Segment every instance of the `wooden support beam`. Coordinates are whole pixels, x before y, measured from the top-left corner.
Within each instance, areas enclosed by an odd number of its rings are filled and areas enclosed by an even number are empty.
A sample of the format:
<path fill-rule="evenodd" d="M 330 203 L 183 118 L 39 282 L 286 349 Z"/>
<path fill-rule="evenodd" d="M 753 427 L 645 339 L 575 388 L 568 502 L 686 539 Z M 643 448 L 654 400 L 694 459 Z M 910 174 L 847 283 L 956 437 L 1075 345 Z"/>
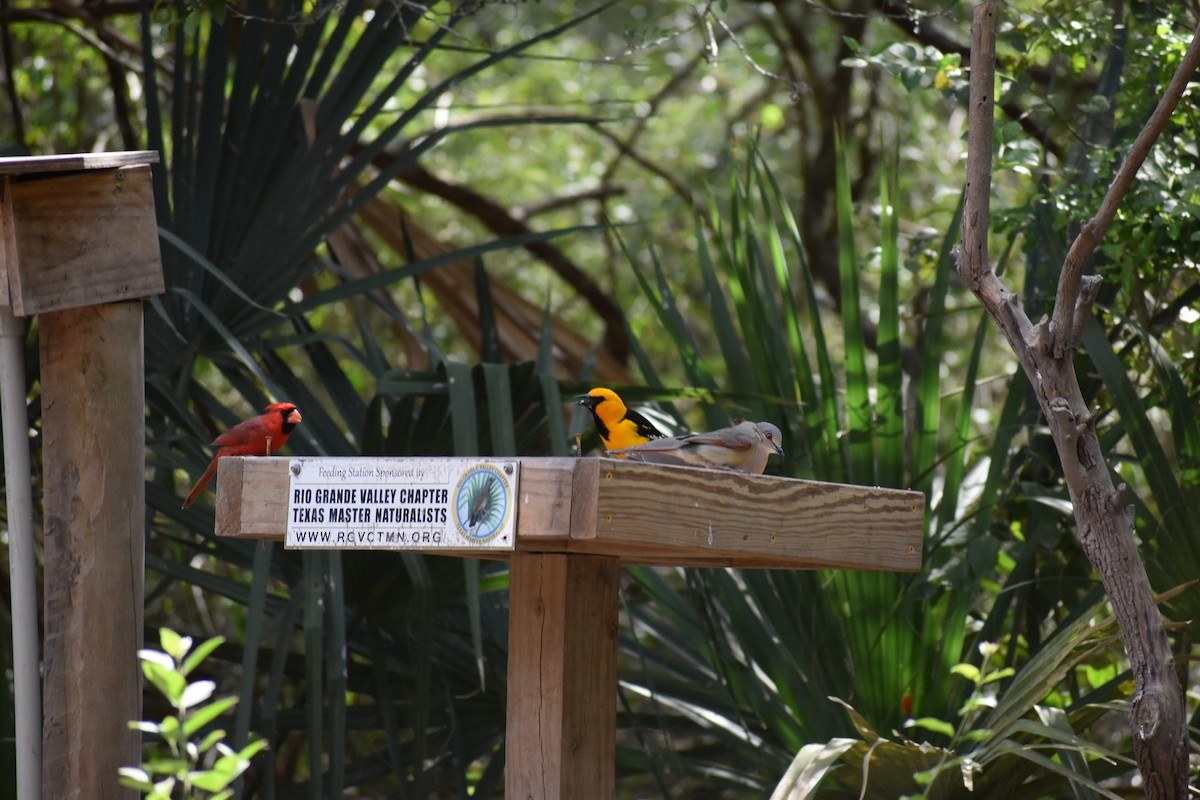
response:
<path fill-rule="evenodd" d="M 619 560 L 609 556 L 516 553 L 511 560 L 507 719 L 506 732 L 506 798 L 513 800 L 546 800 L 557 798 L 576 800 L 611 800 L 615 793 L 615 747 Z"/>
<path fill-rule="evenodd" d="M 521 458 L 516 552 L 558 552 L 615 556 L 624 564 L 643 564 L 761 568 L 832 568 L 916 571 L 921 565 L 925 499 L 921 493 L 741 473 L 593 458 Z M 288 458 L 230 458 L 219 461 L 217 497 L 217 534 L 236 537 L 282 540 L 286 529 Z"/>
<path fill-rule="evenodd" d="M 45 611 L 43 793 L 46 798 L 134 798 L 138 792 L 116 786 L 117 768 L 141 762 L 140 734 L 127 728 L 127 721 L 141 718 L 140 666 L 136 655 L 142 644 L 144 567 L 144 396 L 142 303 L 137 301 L 51 312 L 39 316 L 43 422 Z"/>

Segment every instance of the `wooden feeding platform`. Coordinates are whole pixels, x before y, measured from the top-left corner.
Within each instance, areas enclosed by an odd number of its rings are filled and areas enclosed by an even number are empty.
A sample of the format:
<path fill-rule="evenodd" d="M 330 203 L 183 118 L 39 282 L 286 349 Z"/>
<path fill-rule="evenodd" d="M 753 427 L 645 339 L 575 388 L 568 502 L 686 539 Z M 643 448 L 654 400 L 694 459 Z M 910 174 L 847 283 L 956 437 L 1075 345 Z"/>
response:
<path fill-rule="evenodd" d="M 538 800 L 610 800 L 614 795 L 619 570 L 624 565 L 913 571 L 920 569 L 925 502 L 922 493 L 599 458 L 519 458 L 519 479 L 514 479 L 514 535 L 510 550 L 402 548 L 411 551 L 510 559 L 510 608 L 505 797 Z M 219 461 L 216 524 L 219 536 L 282 540 L 288 527 L 292 459 L 228 457 Z M 373 460 L 420 465 L 421 458 Z"/>

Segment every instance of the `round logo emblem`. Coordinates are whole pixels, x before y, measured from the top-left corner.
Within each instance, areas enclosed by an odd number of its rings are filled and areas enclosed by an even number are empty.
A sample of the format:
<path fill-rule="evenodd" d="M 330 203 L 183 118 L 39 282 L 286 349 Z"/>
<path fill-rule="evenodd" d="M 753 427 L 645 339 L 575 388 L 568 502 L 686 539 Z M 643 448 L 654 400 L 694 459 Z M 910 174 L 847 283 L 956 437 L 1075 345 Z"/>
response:
<path fill-rule="evenodd" d="M 502 472 L 492 465 L 483 464 L 464 473 L 460 479 L 455 491 L 453 503 L 457 528 L 461 537 L 471 543 L 486 543 L 496 537 L 504 527 L 512 510 L 512 505 L 508 481 Z"/>

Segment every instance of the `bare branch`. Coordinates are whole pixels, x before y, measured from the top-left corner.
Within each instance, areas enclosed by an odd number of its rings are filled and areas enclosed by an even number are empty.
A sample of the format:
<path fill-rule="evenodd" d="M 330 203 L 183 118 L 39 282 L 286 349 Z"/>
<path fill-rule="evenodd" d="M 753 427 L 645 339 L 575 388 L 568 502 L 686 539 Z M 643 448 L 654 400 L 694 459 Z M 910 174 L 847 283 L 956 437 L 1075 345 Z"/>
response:
<path fill-rule="evenodd" d="M 601 186 L 596 188 L 552 197 L 542 201 L 512 210 L 513 217 L 520 221 L 527 222 L 534 217 L 545 213 L 575 206 L 581 203 L 594 200 L 604 201 L 609 199 L 627 194 L 627 188 L 619 186 Z"/>
<path fill-rule="evenodd" d="M 630 347 L 622 309 L 596 282 L 558 247 L 551 242 L 541 241 L 525 244 L 525 249 L 542 260 L 560 277 L 574 288 L 592 307 L 605 323 L 604 348 L 620 363 L 628 357 Z M 513 217 L 503 205 L 494 199 L 483 195 L 470 187 L 436 175 L 419 164 L 414 164 L 398 176 L 404 183 L 441 198 L 473 216 L 494 233 L 501 236 L 522 236 L 533 230 L 525 223 Z M 376 157 L 375 164 L 383 169 L 394 156 L 392 151 Z"/>
<path fill-rule="evenodd" d="M 1136 692 L 1131 703 L 1130 723 L 1136 759 L 1150 800 L 1185 797 L 1187 780 L 1187 731 L 1183 695 L 1167 633 L 1133 536 L 1133 516 L 1120 508 L 1122 492 L 1114 487 L 1095 428 L 1095 415 L 1086 407 L 1071 356 L 1072 331 L 1059 324 L 1062 346 L 1053 345 L 1051 325 L 1045 318 L 1033 326 L 986 260 L 992 151 L 993 73 L 996 22 L 993 2 L 975 8 L 972 46 L 966 203 L 962 224 L 963 246 L 955 251 L 956 268 L 1010 342 L 1028 378 L 1055 443 L 1075 517 L 1077 541 L 1100 577 L 1120 628 L 1135 679 Z M 1064 297 L 1062 282 L 1054 314 L 1064 310 L 1076 333 L 1083 329 L 1100 283 L 1096 276 L 1081 277 L 1082 257 Z M 1117 203 L 1137 170 L 1132 151 L 1118 177 L 1125 176 L 1121 187 L 1115 179 L 1101 212 L 1084 230 L 1092 237 L 1111 221 Z M 1149 140 L 1144 130 L 1137 142 L 1147 141 L 1139 156 L 1144 159 Z"/>
<path fill-rule="evenodd" d="M 1075 307 L 1072 323 L 1073 335 L 1071 345 L 1072 350 L 1078 348 L 1082 338 L 1084 325 L 1089 317 L 1103 280 L 1099 275 L 1088 275 L 1081 278 L 1079 294 Z"/>
<path fill-rule="evenodd" d="M 989 228 L 994 130 L 994 105 L 996 16 L 993 2 L 976 5 L 973 18 L 968 127 L 967 180 L 961 229 L 962 247 L 955 249 L 954 256 L 957 272 L 1000 327 L 1018 358 L 1027 369 L 1032 365 L 1027 362 L 1031 343 L 1036 337 L 1034 326 L 1020 307 L 1017 296 L 1007 288 L 990 267 L 987 241 Z"/>
<path fill-rule="evenodd" d="M 1061 359 L 1077 338 L 1072 326 L 1083 271 L 1092 254 L 1112 224 L 1119 206 L 1151 148 L 1165 127 L 1189 82 L 1200 65 L 1200 26 L 1198 26 L 1190 45 L 1159 103 L 1130 149 L 1107 191 L 1095 216 L 1085 224 L 1072 244 L 1063 265 L 1050 326 L 1052 354 Z"/>
<path fill-rule="evenodd" d="M 620 137 L 599 123 L 589 126 L 618 149 L 620 153 L 647 171 L 663 180 L 685 203 L 693 205 L 707 220 L 707 215 L 703 210 L 700 204 L 696 203 L 693 189 L 673 174 L 666 168 L 644 156 Z"/>
<path fill-rule="evenodd" d="M 969 274 L 963 276 L 975 291 L 986 273 L 991 273 L 987 244 L 989 226 L 994 130 L 993 110 L 994 106 L 996 16 L 993 2 L 988 2 L 975 7 L 972 29 L 972 43 L 970 79 L 970 96 L 966 195 L 962 223 L 962 238 Z"/>

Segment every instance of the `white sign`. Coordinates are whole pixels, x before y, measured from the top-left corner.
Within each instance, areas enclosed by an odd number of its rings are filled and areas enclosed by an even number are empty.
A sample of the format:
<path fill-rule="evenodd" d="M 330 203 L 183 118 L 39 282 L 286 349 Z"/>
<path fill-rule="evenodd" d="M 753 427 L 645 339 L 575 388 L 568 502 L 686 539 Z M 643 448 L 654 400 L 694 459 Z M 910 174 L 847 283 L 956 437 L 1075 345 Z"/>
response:
<path fill-rule="evenodd" d="M 288 519 L 285 548 L 423 550 L 515 549 L 516 507 L 519 461 L 484 461 L 477 458 L 294 458 L 290 460 Z"/>

